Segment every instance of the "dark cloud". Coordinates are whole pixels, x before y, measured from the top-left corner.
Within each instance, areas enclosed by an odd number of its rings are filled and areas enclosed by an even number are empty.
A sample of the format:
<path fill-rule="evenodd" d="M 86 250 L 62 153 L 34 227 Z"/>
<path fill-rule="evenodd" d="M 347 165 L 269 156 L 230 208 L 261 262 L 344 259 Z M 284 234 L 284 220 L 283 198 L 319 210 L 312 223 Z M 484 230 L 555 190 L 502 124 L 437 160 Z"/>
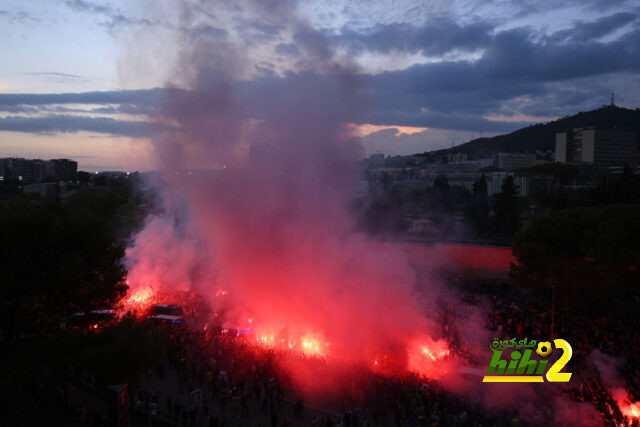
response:
<path fill-rule="evenodd" d="M 554 33 L 549 37 L 550 41 L 555 42 L 569 41 L 578 42 L 585 42 L 599 39 L 627 26 L 630 22 L 638 21 L 639 17 L 636 13 L 626 12 L 621 12 L 602 17 L 590 22 L 578 21 L 571 29 L 563 30 Z"/>
<path fill-rule="evenodd" d="M 276 53 L 283 55 L 296 56 L 298 56 L 300 53 L 299 49 L 297 48 L 295 44 L 289 43 L 279 43 L 275 48 Z"/>
<path fill-rule="evenodd" d="M 75 113 L 84 114 L 88 113 L 105 115 L 122 114 L 149 116 L 154 115 L 163 96 L 170 91 L 174 91 L 178 89 L 152 89 L 148 90 L 122 91 L 51 94 L 0 94 L 0 112 L 16 114 L 24 114 Z M 84 108 L 78 107 L 67 107 L 68 104 L 88 105 Z"/>
<path fill-rule="evenodd" d="M 393 50 L 403 51 L 413 53 L 420 52 L 428 56 L 442 55 L 455 50 L 468 52 L 477 50 L 489 43 L 494 26 L 487 22 L 477 22 L 466 25 L 461 25 L 450 19 L 444 18 L 427 22 L 419 27 L 398 23 L 383 25 L 379 24 L 363 30 L 352 30 L 344 27 L 338 35 L 332 37 L 332 41 L 337 45 L 345 47 L 352 53 L 359 53 L 370 51 L 387 53 Z"/>
<path fill-rule="evenodd" d="M 376 153 L 408 155 L 426 151 L 448 148 L 454 143 L 458 145 L 479 136 L 494 136 L 493 132 L 485 133 L 481 133 L 455 131 L 433 128 L 427 130 L 409 134 L 405 133 L 401 133 L 398 129 L 392 128 L 388 128 L 377 131 L 365 136 L 355 138 L 363 147 L 367 154 Z"/>
<path fill-rule="evenodd" d="M 119 108 L 111 106 L 107 106 L 109 107 L 102 107 L 91 109 L 90 112 L 96 114 L 105 114 L 103 115 L 115 114 L 119 112 Z"/>
<path fill-rule="evenodd" d="M 78 12 L 92 14 L 105 17 L 108 19 L 100 23 L 108 32 L 113 35 L 120 29 L 135 26 L 151 27 L 168 25 L 157 20 L 152 20 L 145 18 L 140 18 L 132 16 L 126 16 L 123 12 L 107 3 L 103 4 L 84 0 L 66 0 L 65 5 L 71 9 Z"/>
<path fill-rule="evenodd" d="M 161 100 L 164 92 L 178 89 L 166 89 L 154 88 L 156 89 L 140 90 L 102 91 L 75 93 L 49 94 L 14 94 L 0 93 L 0 105 L 6 106 L 13 105 L 33 105 L 74 104 L 130 104 L 140 106 L 147 106 L 151 107 L 157 105 Z"/>
<path fill-rule="evenodd" d="M 477 118 L 498 110 L 504 101 L 524 95 L 535 95 L 543 89 L 538 85 L 522 81 L 503 82 L 483 73 L 476 64 L 468 61 L 459 61 L 417 65 L 404 70 L 384 73 L 379 75 L 366 77 L 366 85 L 374 110 L 377 124 L 392 124 L 394 120 L 400 120 L 397 125 L 446 127 L 446 128 L 473 129 L 479 126 L 478 130 L 498 130 L 499 123 L 479 123 L 471 117 Z"/>
<path fill-rule="evenodd" d="M 246 42 L 253 42 L 255 41 L 262 42 L 276 39 L 280 33 L 281 28 L 277 25 L 261 19 L 246 19 L 237 17 L 234 21 L 235 21 L 234 29 L 241 38 Z"/>
<path fill-rule="evenodd" d="M 515 81 L 554 81 L 619 72 L 640 72 L 640 29 L 635 29 L 608 43 L 604 43 L 596 41 L 575 43 L 550 43 L 536 42 L 531 32 L 526 29 L 514 29 L 497 34 L 481 58 L 476 64 L 482 73 L 492 78 Z"/>
<path fill-rule="evenodd" d="M 76 113 L 87 114 L 87 113 L 103 115 L 126 114 L 134 115 L 151 116 L 156 112 L 156 108 L 151 106 L 129 104 L 113 105 L 107 105 L 99 107 L 89 108 L 70 108 L 63 105 L 39 105 L 35 106 L 25 105 L 0 105 L 0 112 L 7 113 L 34 114 L 62 113 L 66 114 L 71 113 Z"/>
<path fill-rule="evenodd" d="M 371 123 L 390 125 L 427 126 L 484 131 L 510 130 L 523 123 L 505 123 L 483 120 L 482 116 L 505 113 L 504 106 L 514 100 L 510 105 L 518 111 L 528 110 L 535 115 L 547 117 L 556 113 L 568 114 L 579 108 L 599 106 L 595 101 L 602 92 L 609 94 L 611 89 L 601 88 L 599 84 L 607 75 L 618 74 L 618 87 L 640 72 L 640 31 L 633 31 L 610 43 L 593 42 L 572 44 L 536 43 L 529 31 L 520 29 L 498 33 L 478 61 L 440 62 L 414 66 L 407 69 L 366 77 L 366 86 L 370 92 L 374 108 L 369 119 Z M 520 98 L 527 98 L 526 104 Z"/>
<path fill-rule="evenodd" d="M 12 113 L 14 114 L 18 113 L 23 114 L 34 114 L 39 112 L 38 108 L 32 106 L 24 105 L 0 105 L 0 112 Z"/>
<path fill-rule="evenodd" d="M 111 6 L 107 4 L 103 4 L 95 3 L 83 0 L 68 0 L 64 3 L 70 8 L 80 12 L 92 13 L 103 14 L 111 14 L 115 11 Z"/>
<path fill-rule="evenodd" d="M 114 14 L 109 17 L 109 19 L 101 24 L 111 34 L 115 34 L 119 29 L 137 26 L 138 27 L 155 27 L 160 26 L 167 27 L 166 23 L 156 20 L 152 20 L 145 18 L 141 18 L 126 16 L 123 14 Z"/>
<path fill-rule="evenodd" d="M 636 42 L 638 26 L 633 28 L 613 43 L 597 43 L 598 40 L 626 27 L 631 23 L 640 21 L 637 11 L 631 12 L 619 12 L 590 21 L 576 21 L 570 29 L 559 31 L 549 36 L 542 36 L 525 27 L 505 31 L 495 32 L 495 26 L 488 21 L 461 25 L 447 18 L 431 21 L 419 27 L 399 23 L 384 25 L 379 25 L 361 30 L 343 29 L 339 34 L 329 36 L 333 43 L 346 48 L 353 54 L 368 52 L 388 53 L 392 51 L 401 51 L 409 53 L 421 53 L 426 56 L 440 56 L 453 52 L 484 52 L 483 59 L 486 66 L 494 67 L 496 71 L 505 67 L 511 71 L 515 65 L 522 66 L 518 73 L 529 67 L 531 72 L 542 72 L 548 74 L 559 74 L 558 57 L 571 58 L 579 61 L 567 70 L 567 74 L 576 74 L 577 68 L 583 68 L 586 74 L 592 73 L 594 64 L 585 64 L 589 57 L 603 57 L 608 62 L 600 64 L 604 70 L 611 68 L 609 62 L 619 69 L 627 67 L 635 67 L 636 63 L 632 58 L 624 58 L 624 52 L 630 49 L 636 54 L 632 44 Z"/>
<path fill-rule="evenodd" d="M 56 72 L 28 72 L 30 73 L 25 73 L 23 74 L 32 75 L 50 76 L 57 77 L 79 80 L 86 80 L 86 78 L 85 77 L 73 74 L 64 73 Z"/>
<path fill-rule="evenodd" d="M 394 111 L 374 111 L 368 115 L 365 121 L 372 124 L 391 126 L 432 127 L 444 129 L 467 131 L 498 133 L 506 133 L 530 124 L 526 122 L 506 122 L 495 120 L 490 120 L 474 114 L 433 112 L 427 111 L 408 112 Z"/>
<path fill-rule="evenodd" d="M 15 12 L 11 11 L 5 10 L 0 9 L 0 18 L 7 20 L 11 24 L 17 23 L 22 24 L 30 24 L 42 22 L 39 19 L 26 12 L 22 11 Z"/>
<path fill-rule="evenodd" d="M 573 4 L 594 10 L 601 11 L 606 11 L 622 7 L 630 4 L 634 4 L 634 0 L 576 0 L 571 0 Z"/>
<path fill-rule="evenodd" d="M 154 134 L 156 127 L 152 127 L 148 122 L 130 121 L 125 121 L 108 118 L 98 118 L 82 116 L 66 115 L 50 115 L 43 117 L 35 117 L 11 116 L 0 118 L 0 131 L 5 131 L 46 134 L 59 133 L 74 133 L 82 131 L 122 136 L 137 137 L 148 137 Z"/>
<path fill-rule="evenodd" d="M 569 8 L 579 8 L 592 11 L 605 12 L 617 10 L 626 6 L 633 5 L 634 0 L 557 0 L 544 2 L 537 0 L 479 0 L 474 3 L 472 0 L 472 9 L 476 12 L 485 8 L 489 11 L 496 10 L 507 10 L 511 12 L 511 16 L 517 18 L 540 14 L 551 11 L 556 11 Z"/>
<path fill-rule="evenodd" d="M 613 40 L 602 41 L 601 36 L 612 34 L 622 25 L 633 22 L 634 17 L 622 12 L 587 23 L 577 22 L 572 37 L 561 35 L 545 37 L 529 28 L 519 28 L 492 33 L 489 26 L 455 27 L 438 42 L 429 42 L 428 37 L 412 39 L 407 45 L 440 53 L 463 46 L 483 46 L 480 58 L 476 60 L 443 61 L 415 65 L 405 69 L 373 75 L 365 74 L 354 76 L 348 84 L 354 85 L 368 106 L 365 112 L 347 108 L 332 113 L 344 121 L 392 126 L 413 126 L 483 132 L 506 132 L 527 124 L 521 121 L 516 122 L 519 113 L 537 117 L 559 116 L 596 107 L 614 88 L 627 105 L 637 103 L 638 90 L 631 89 L 640 74 L 640 27 L 633 26 Z M 302 99 L 301 92 L 311 99 L 323 99 L 330 94 L 340 94 L 340 88 L 335 86 L 335 79 L 327 78 L 331 73 L 289 72 L 282 76 L 276 75 L 272 62 L 257 63 L 258 76 L 254 80 L 234 82 L 233 93 L 238 96 L 240 105 L 249 106 L 243 113 L 246 117 L 266 117 L 279 111 L 306 107 L 290 105 L 291 100 Z M 152 89 L 133 91 L 90 92 L 71 94 L 0 94 L 0 110 L 13 114 L 42 112 L 68 112 L 52 109 L 67 104 L 93 104 L 88 112 L 106 115 L 121 113 L 152 115 L 168 91 L 180 91 L 176 89 Z M 309 47 L 322 51 L 326 34 L 308 29 L 294 33 L 293 42 L 276 44 L 276 51 L 283 55 L 301 55 Z M 369 37 L 365 42 L 380 49 L 391 49 L 399 40 L 378 41 Z M 215 27 L 201 27 L 202 31 L 217 37 L 223 36 Z M 198 78 L 216 80 L 215 73 L 201 73 Z M 489 120 L 490 116 L 509 117 L 509 121 Z M 470 40 L 473 33 L 479 33 L 476 45 Z M 108 129 L 104 122 L 101 129 Z"/>
<path fill-rule="evenodd" d="M 203 37 L 207 37 L 218 38 L 227 36 L 227 31 L 210 25 L 199 25 L 189 30 L 191 37 L 196 38 Z"/>
<path fill-rule="evenodd" d="M 444 61 L 413 66 L 404 70 L 388 72 L 373 76 L 363 76 L 363 85 L 370 97 L 372 108 L 365 121 L 382 125 L 420 126 L 493 132 L 512 130 L 526 123 L 503 122 L 484 119 L 490 115 L 510 116 L 515 112 L 545 117 L 562 115 L 599 106 L 603 94 L 608 95 L 613 87 L 628 87 L 633 77 L 640 73 L 640 29 L 634 29 L 607 43 L 598 41 L 579 42 L 573 41 L 553 42 L 541 39 L 530 29 L 521 28 L 495 33 L 478 61 Z M 605 79 L 609 85 L 611 75 L 617 76 L 612 86 L 606 87 L 602 83 Z M 637 98 L 626 100 L 637 103 Z"/>
<path fill-rule="evenodd" d="M 22 73 L 26 75 L 38 76 L 48 81 L 58 83 L 86 83 L 92 80 L 92 79 L 86 77 L 73 74 L 64 73 L 56 72 L 27 72 L 29 73 Z"/>

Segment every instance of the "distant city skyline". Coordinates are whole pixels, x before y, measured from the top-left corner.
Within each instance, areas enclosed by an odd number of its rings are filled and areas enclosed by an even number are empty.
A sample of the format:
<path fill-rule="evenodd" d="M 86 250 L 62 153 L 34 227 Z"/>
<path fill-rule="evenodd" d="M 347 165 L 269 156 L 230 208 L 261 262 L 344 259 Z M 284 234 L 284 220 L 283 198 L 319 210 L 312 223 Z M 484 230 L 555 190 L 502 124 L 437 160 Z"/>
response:
<path fill-rule="evenodd" d="M 168 80 L 180 86 L 175 70 L 164 66 L 175 62 L 176 42 L 202 37 L 231 39 L 237 48 L 247 50 L 246 74 L 238 77 L 237 90 L 257 112 L 273 101 L 259 97 L 265 88 L 295 90 L 300 79 L 323 79 L 307 64 L 300 64 L 297 46 L 320 36 L 335 53 L 356 70 L 358 88 L 368 97 L 362 112 L 344 118 L 352 135 L 361 139 L 366 153 L 407 154 L 457 145 L 479 136 L 490 136 L 608 104 L 613 90 L 617 105 L 634 108 L 640 103 L 640 8 L 635 1 L 563 0 L 542 6 L 536 1 L 346 1 L 291 1 L 301 18 L 311 22 L 315 34 L 289 34 L 250 8 L 220 11 L 206 2 L 57 0 L 3 1 L 0 12 L 0 157 L 51 158 L 76 158 L 81 170 L 152 170 L 150 138 L 158 131 L 152 119 Z M 199 15 L 198 25 L 182 28 L 179 16 L 184 12 Z"/>

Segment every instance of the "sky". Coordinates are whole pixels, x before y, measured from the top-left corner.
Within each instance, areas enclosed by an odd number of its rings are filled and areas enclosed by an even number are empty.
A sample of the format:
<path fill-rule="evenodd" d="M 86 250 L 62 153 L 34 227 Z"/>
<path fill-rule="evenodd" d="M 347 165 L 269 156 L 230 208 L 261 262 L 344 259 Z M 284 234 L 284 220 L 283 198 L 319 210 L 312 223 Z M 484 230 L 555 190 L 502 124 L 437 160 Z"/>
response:
<path fill-rule="evenodd" d="M 360 139 L 366 153 L 409 154 L 458 145 L 473 138 L 509 132 L 532 123 L 552 120 L 609 103 L 612 90 L 617 104 L 631 109 L 640 106 L 640 2 L 620 0 L 558 0 L 550 3 L 533 0 L 459 0 L 441 1 L 389 0 L 268 0 L 271 6 L 292 8 L 311 30 L 293 34 L 271 21 L 268 15 L 244 6 L 242 2 L 195 0 L 0 0 L 0 157 L 54 158 L 69 157 L 76 159 L 83 170 L 145 170 L 153 167 L 150 161 L 151 139 L 158 130 L 153 119 L 166 91 L 190 90 L 177 79 L 179 43 L 204 37 L 224 39 L 245 53 L 244 74 L 236 76 L 234 91 L 257 117 L 275 101 L 259 95 L 277 89 L 283 96 L 312 82 L 322 85 L 324 72 L 302 58 L 298 47 L 306 43 L 322 43 L 353 70 L 366 107 L 345 119 L 353 136 Z"/>

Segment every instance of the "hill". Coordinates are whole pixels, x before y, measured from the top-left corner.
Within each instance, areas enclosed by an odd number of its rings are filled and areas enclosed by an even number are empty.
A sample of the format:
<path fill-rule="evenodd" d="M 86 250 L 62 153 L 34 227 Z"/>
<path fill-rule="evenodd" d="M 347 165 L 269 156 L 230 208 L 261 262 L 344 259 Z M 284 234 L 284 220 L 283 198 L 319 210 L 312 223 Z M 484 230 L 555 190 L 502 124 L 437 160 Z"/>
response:
<path fill-rule="evenodd" d="M 617 128 L 632 129 L 640 135 L 640 109 L 633 110 L 609 105 L 587 112 L 583 112 L 546 123 L 534 124 L 511 133 L 488 138 L 478 138 L 450 149 L 446 149 L 424 153 L 428 156 L 460 152 L 467 153 L 469 159 L 478 159 L 490 157 L 493 150 L 509 152 L 533 152 L 537 150 L 555 150 L 555 132 L 569 131 L 575 128 L 592 126 L 606 128 Z"/>

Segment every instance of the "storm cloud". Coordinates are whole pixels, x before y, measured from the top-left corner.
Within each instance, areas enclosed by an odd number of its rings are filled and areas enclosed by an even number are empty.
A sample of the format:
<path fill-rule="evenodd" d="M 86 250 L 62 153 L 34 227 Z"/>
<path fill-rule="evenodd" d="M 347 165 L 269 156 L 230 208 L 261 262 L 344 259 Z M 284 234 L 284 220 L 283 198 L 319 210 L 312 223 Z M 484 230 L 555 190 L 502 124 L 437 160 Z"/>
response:
<path fill-rule="evenodd" d="M 460 25 L 449 18 L 430 21 L 419 27 L 399 23 L 381 24 L 362 30 L 357 31 L 347 28 L 343 29 L 339 35 L 333 36 L 332 40 L 336 45 L 346 47 L 351 53 L 356 54 L 366 52 L 380 52 L 387 53 L 394 50 L 406 51 L 411 53 L 420 52 L 429 56 L 443 55 L 454 50 L 472 52 L 484 47 L 490 42 L 493 25 L 486 22 L 477 22 L 466 25 Z"/>
<path fill-rule="evenodd" d="M 429 18 L 418 23 L 349 21 L 337 28 L 306 28 L 289 34 L 267 15 L 234 19 L 228 31 L 215 24 L 217 17 L 198 6 L 193 6 L 192 11 L 206 18 L 181 30 L 193 41 L 228 39 L 234 31 L 244 45 L 262 44 L 270 48 L 275 56 L 255 63 L 253 76 L 232 81 L 230 89 L 246 109 L 242 112 L 246 118 L 261 119 L 278 110 L 290 109 L 289 101 L 302 91 L 317 90 L 307 96 L 318 96 L 328 89 L 332 71 L 305 61 L 301 54 L 308 46 L 329 46 L 351 55 L 418 55 L 426 60 L 405 67 L 376 73 L 362 66 L 352 76 L 357 94 L 367 101 L 367 108 L 356 116 L 347 114 L 341 118 L 345 123 L 422 127 L 474 133 L 504 133 L 526 126 L 538 118 L 552 118 L 595 108 L 607 102 L 613 90 L 620 105 L 636 107 L 640 93 L 640 25 L 637 10 L 622 3 L 564 2 L 556 7 L 582 7 L 591 11 L 591 18 L 577 18 L 552 32 L 526 25 L 504 28 L 497 20 L 479 12 L 470 19 L 462 20 L 451 14 Z M 45 133 L 86 131 L 136 137 L 148 136 L 153 127 L 150 121 L 168 95 L 179 94 L 182 89 L 157 88 L 142 90 L 46 94 L 0 94 L 0 130 Z M 68 0 L 67 6 L 79 12 L 115 19 L 129 19 L 114 8 L 83 0 Z M 510 8 L 521 8 L 521 16 L 525 16 L 525 6 L 538 7 L 536 2 L 508 2 Z M 505 2 L 490 2 L 473 7 L 481 9 L 502 6 Z M 393 145 L 399 140 L 392 132 L 378 135 L 378 139 L 388 136 Z M 593 11 L 600 12 L 600 17 L 593 17 Z M 412 147 L 419 136 L 412 136 Z"/>
<path fill-rule="evenodd" d="M 116 120 L 111 118 L 64 115 L 49 115 L 44 117 L 38 117 L 34 118 L 15 116 L 8 116 L 0 119 L 0 131 L 23 132 L 40 134 L 63 133 L 74 133 L 82 131 L 120 136 L 139 137 L 148 137 L 152 135 L 155 128 L 146 122 Z"/>

